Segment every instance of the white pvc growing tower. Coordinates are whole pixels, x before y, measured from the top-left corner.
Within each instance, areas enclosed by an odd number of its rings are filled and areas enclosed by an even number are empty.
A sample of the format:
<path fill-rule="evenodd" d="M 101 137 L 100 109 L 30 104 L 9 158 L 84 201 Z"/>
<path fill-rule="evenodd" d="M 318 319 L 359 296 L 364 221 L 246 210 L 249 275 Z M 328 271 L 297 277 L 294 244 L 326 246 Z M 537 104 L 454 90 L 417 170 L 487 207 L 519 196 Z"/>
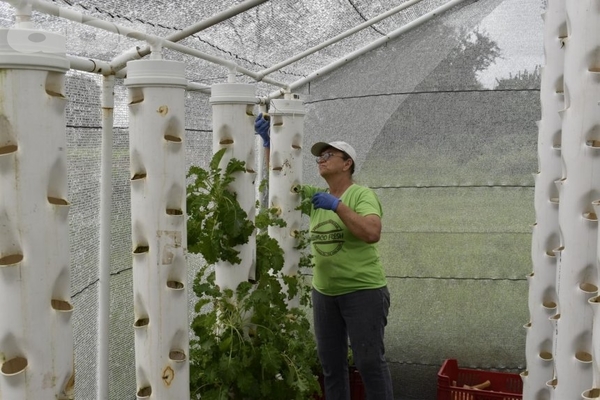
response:
<path fill-rule="evenodd" d="M 559 215 L 562 249 L 558 252 L 557 271 L 558 313 L 555 317 L 556 329 L 554 341 L 555 378 L 553 384 L 552 398 L 556 400 L 581 398 L 583 392 L 592 386 L 592 312 L 587 300 L 597 292 L 597 219 L 592 202 L 600 197 L 600 165 L 598 141 L 600 137 L 600 113 L 597 106 L 600 95 L 600 83 L 598 79 L 600 68 L 600 59 L 598 51 L 600 44 L 600 13 L 596 1 L 567 0 L 566 4 L 567 36 L 565 43 L 564 80 L 565 106 L 563 113 L 561 154 L 563 166 L 563 177 L 559 182 L 560 202 Z"/>
<path fill-rule="evenodd" d="M 213 153 L 225 148 L 226 152 L 221 161 L 220 168 L 224 170 L 228 162 L 233 158 L 245 162 L 246 171 L 237 173 L 235 180 L 231 185 L 230 190 L 236 193 L 241 207 L 247 214 L 250 221 L 254 221 L 255 213 L 255 190 L 256 168 L 254 124 L 254 115 L 253 110 L 256 103 L 255 85 L 232 83 L 224 83 L 212 85 L 210 102 L 213 110 Z M 255 258 L 256 238 L 254 233 L 247 243 L 236 248 L 240 253 L 241 264 L 235 265 L 221 261 L 217 263 L 215 283 L 222 289 L 231 289 L 235 290 L 240 283 L 255 278 Z"/>
<path fill-rule="evenodd" d="M 73 345 L 71 319 L 69 244 L 67 185 L 64 77 L 69 65 L 65 53 L 65 37 L 28 28 L 30 8 L 17 17 L 17 28 L 0 30 L 0 225 L 2 232 L 0 239 L 0 303 L 4 305 L 0 317 L 0 399 L 72 399 L 73 389 Z"/>
<path fill-rule="evenodd" d="M 185 192 L 184 121 L 185 115 L 184 96 L 186 84 L 183 63 L 164 60 L 143 60 L 128 62 L 128 77 L 124 83 L 129 88 L 130 118 L 131 196 L 134 292 L 136 377 L 137 383 L 137 398 L 168 399 L 189 399 L 188 331 L 186 254 L 187 240 L 185 217 Z"/>
<path fill-rule="evenodd" d="M 532 254 L 533 272 L 528 276 L 530 321 L 526 326 L 527 332 L 526 351 L 527 371 L 522 374 L 524 399 L 546 399 L 550 397 L 548 382 L 552 380 L 554 372 L 552 350 L 554 331 L 550 318 L 556 313 L 557 301 L 555 284 L 556 280 L 556 257 L 554 252 L 560 245 L 560 236 L 558 224 L 558 190 L 555 183 L 561 178 L 562 167 L 560 155 L 562 121 L 559 113 L 564 107 L 563 79 L 564 51 L 563 47 L 566 34 L 566 19 L 564 5 L 564 0 L 551 0 L 543 15 L 544 23 L 544 50 L 546 63 L 542 71 L 540 96 L 541 108 L 541 119 L 538 124 L 539 131 L 538 142 L 538 172 L 535 176 L 535 201 L 536 223 L 533 228 L 532 241 Z"/>
<path fill-rule="evenodd" d="M 600 186 L 597 175 L 600 171 L 600 162 L 598 158 L 600 154 L 600 109 L 599 105 L 600 97 L 600 12 L 597 2 L 590 1 L 581 6 L 570 4 L 567 10 L 569 19 L 576 18 L 571 24 L 581 21 L 584 26 L 571 29 L 582 37 L 586 37 L 588 41 L 580 54 L 584 57 L 581 61 L 580 69 L 583 90 L 581 101 L 584 101 L 585 119 L 582 120 L 582 138 L 585 142 L 585 149 L 591 164 L 590 179 L 593 183 L 592 192 L 595 197 L 593 204 L 596 220 L 600 210 Z M 592 343 L 592 381 L 588 388 L 583 394 L 583 399 L 600 399 L 600 297 L 595 297 L 589 300 L 592 310 L 593 325 L 592 330 L 593 334 Z M 600 242 L 593 246 L 595 252 L 595 270 L 596 286 L 600 275 Z"/>
<path fill-rule="evenodd" d="M 281 218 L 286 221 L 287 227 L 269 226 L 269 235 L 277 239 L 285 254 L 285 259 L 282 273 L 286 275 L 297 275 L 300 256 L 300 251 L 297 247 L 301 226 L 301 211 L 295 209 L 300 205 L 301 199 L 299 187 L 302 181 L 302 156 L 301 152 L 303 140 L 305 111 L 302 101 L 293 99 L 288 93 L 285 99 L 272 100 L 270 113 L 271 117 L 271 147 L 269 185 L 269 207 L 277 209 Z"/>

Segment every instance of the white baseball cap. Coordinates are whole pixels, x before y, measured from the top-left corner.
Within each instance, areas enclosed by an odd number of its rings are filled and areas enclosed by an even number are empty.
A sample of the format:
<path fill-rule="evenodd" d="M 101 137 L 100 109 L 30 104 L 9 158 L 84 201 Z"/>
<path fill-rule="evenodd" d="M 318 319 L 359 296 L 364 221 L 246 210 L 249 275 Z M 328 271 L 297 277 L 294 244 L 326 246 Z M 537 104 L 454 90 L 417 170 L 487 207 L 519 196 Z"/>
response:
<path fill-rule="evenodd" d="M 347 143 L 343 141 L 335 141 L 333 142 L 318 142 L 313 145 L 311 149 L 311 153 L 316 156 L 320 156 L 323 150 L 327 148 L 332 147 L 345 153 L 348 154 L 356 165 L 356 152 L 352 146 Z"/>

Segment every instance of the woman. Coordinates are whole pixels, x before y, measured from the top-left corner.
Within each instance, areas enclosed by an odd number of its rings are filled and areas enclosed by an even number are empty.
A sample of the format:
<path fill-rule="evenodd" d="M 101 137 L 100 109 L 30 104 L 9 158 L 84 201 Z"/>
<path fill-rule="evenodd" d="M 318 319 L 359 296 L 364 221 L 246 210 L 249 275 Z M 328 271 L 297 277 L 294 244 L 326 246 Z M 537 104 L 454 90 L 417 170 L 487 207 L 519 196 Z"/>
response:
<path fill-rule="evenodd" d="M 330 400 L 350 400 L 348 376 L 348 338 L 351 344 L 354 360 L 365 386 L 367 400 L 393 400 L 391 377 L 385 358 L 384 334 L 390 302 L 390 297 L 376 245 L 380 238 L 382 209 L 379 201 L 372 190 L 354 183 L 352 179 L 355 164 L 356 152 L 348 143 L 338 141 L 329 143 L 319 142 L 312 146 L 311 151 L 317 158 L 319 172 L 328 184 L 328 189 L 324 191 L 308 186 L 303 187 L 304 196 L 312 196 L 313 208 L 310 215 L 311 244 L 314 262 L 312 299 L 313 303 L 314 326 L 318 352 L 325 379 L 325 399 Z"/>
<path fill-rule="evenodd" d="M 310 152 L 316 157 L 320 175 L 326 180 L 328 186 L 325 190 L 306 185 L 302 187 L 303 195 L 311 198 L 313 206 L 310 215 L 311 244 L 314 263 L 312 289 L 314 326 L 319 358 L 323 369 L 325 388 L 325 399 L 330 400 L 350 400 L 348 365 L 348 339 L 351 345 L 354 360 L 365 386 L 367 400 L 393 400 L 391 376 L 385 359 L 384 334 L 390 302 L 385 276 L 376 245 L 380 238 L 382 210 L 379 200 L 372 190 L 354 183 L 352 177 L 355 168 L 356 152 L 347 142 L 337 141 L 328 143 L 320 142 L 313 145 Z M 262 115 L 258 115 L 254 126 L 268 148 L 269 124 L 261 121 Z"/>

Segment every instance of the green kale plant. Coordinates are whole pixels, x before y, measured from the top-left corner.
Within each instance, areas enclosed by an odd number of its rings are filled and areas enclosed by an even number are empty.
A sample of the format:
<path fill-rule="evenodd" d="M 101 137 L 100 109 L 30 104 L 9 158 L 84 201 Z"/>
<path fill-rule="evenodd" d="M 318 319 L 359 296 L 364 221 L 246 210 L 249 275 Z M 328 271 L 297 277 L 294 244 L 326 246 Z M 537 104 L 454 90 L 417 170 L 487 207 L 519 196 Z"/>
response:
<path fill-rule="evenodd" d="M 195 306 L 196 315 L 191 325 L 195 335 L 190 344 L 190 382 L 192 395 L 203 400 L 257 399 L 296 400 L 310 399 L 320 391 L 317 376 L 319 367 L 315 344 L 304 309 L 311 305 L 309 291 L 302 275 L 284 276 L 282 272 L 285 254 L 276 240 L 268 236 L 268 226 L 285 226 L 285 222 L 278 218 L 275 210 L 261 209 L 253 223 L 239 204 L 235 194 L 228 189 L 236 173 L 245 171 L 244 163 L 234 159 L 229 162 L 223 172 L 219 167 L 224 153 L 222 149 L 214 155 L 208 171 L 197 167 L 191 167 L 187 177 L 194 180 L 187 188 L 188 232 L 188 246 L 190 253 L 200 253 L 206 262 L 196 276 L 193 287 L 198 300 Z M 235 246 L 247 243 L 253 232 L 258 232 L 256 238 L 256 280 L 242 283 L 234 290 L 219 288 L 215 283 L 214 264 L 222 260 L 237 265 L 241 260 Z M 289 307 L 289 303 L 294 298 L 299 300 L 300 308 Z"/>

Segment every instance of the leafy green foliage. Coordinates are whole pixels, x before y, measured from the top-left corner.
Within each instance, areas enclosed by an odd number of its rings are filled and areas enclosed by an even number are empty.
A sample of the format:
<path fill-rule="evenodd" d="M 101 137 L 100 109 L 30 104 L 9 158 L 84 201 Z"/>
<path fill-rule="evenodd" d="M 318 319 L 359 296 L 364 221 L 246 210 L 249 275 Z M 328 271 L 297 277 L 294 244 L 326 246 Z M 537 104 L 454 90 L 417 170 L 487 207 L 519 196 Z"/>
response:
<path fill-rule="evenodd" d="M 222 151 L 214 155 L 209 172 L 193 166 L 187 176 L 196 176 L 195 182 L 188 186 L 188 224 L 189 252 L 202 254 L 206 262 L 195 278 L 193 289 L 198 298 L 195 309 L 198 314 L 193 320 L 192 326 L 195 336 L 190 345 L 190 378 L 192 395 L 203 400 L 256 399 L 308 399 L 320 390 L 316 374 L 319 368 L 315 344 L 304 309 L 310 305 L 309 288 L 300 275 L 286 277 L 282 273 L 285 255 L 276 240 L 267 235 L 268 226 L 285 226 L 276 209 L 261 209 L 253 224 L 239 205 L 235 195 L 228 190 L 235 173 L 245 170 L 242 162 L 231 160 L 224 172 L 218 167 L 223 156 Z M 222 290 L 216 285 L 213 264 L 220 260 L 238 264 L 240 255 L 233 247 L 247 242 L 256 229 L 260 232 L 256 235 L 256 282 L 242 282 L 235 290 Z M 297 299 L 301 307 L 289 307 L 291 299 Z M 307 243 L 301 240 L 299 247 Z"/>
<path fill-rule="evenodd" d="M 247 243 L 254 229 L 252 222 L 248 220 L 247 214 L 240 206 L 235 192 L 231 192 L 228 188 L 235 178 L 235 174 L 245 171 L 244 163 L 234 159 L 230 160 L 223 174 L 219 165 L 226 149 L 222 149 L 215 154 L 211 162 L 209 172 L 193 165 L 189 171 L 187 177 L 195 177 L 194 182 L 187 187 L 187 202 L 188 218 L 187 222 L 188 242 L 189 252 L 202 254 L 206 261 L 212 264 L 220 260 L 228 261 L 234 264 L 240 263 L 239 251 L 235 250 L 235 246 Z"/>
<path fill-rule="evenodd" d="M 306 196 L 305 196 L 304 192 L 301 192 L 302 198 L 301 203 L 296 209 L 300 210 L 303 214 L 310 216 L 311 208 L 312 210 L 312 205 L 311 198 Z"/>
<path fill-rule="evenodd" d="M 309 216 L 312 209 L 311 197 L 307 196 L 305 192 L 299 186 L 298 191 L 301 195 L 301 204 L 295 209 L 301 211 L 302 214 Z M 301 250 L 306 249 L 310 247 L 310 236 L 308 230 L 302 230 L 297 233 L 298 244 L 296 248 Z M 299 263 L 299 269 L 311 268 L 313 267 L 312 256 L 311 252 L 302 252 L 301 257 Z"/>

